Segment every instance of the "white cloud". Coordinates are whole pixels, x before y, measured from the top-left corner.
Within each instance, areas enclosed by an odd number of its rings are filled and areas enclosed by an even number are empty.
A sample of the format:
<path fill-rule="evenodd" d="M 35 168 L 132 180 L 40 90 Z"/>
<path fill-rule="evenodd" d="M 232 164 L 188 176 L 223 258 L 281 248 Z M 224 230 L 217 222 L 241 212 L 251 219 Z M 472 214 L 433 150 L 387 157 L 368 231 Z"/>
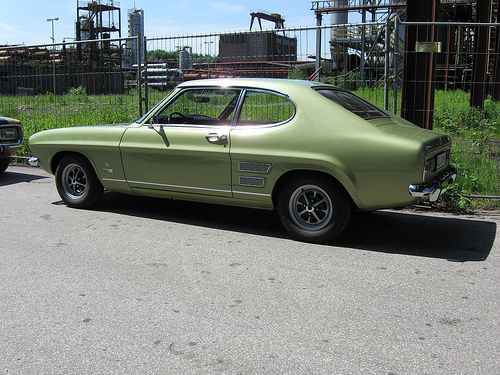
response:
<path fill-rule="evenodd" d="M 15 28 L 10 25 L 2 23 L 0 23 L 0 32 L 4 33 L 5 32 L 10 33 L 15 32 L 19 32 Z"/>
<path fill-rule="evenodd" d="M 245 7 L 241 5 L 231 3 L 227 2 L 216 2 L 208 4 L 213 11 L 228 13 L 249 13 L 249 10 Z"/>

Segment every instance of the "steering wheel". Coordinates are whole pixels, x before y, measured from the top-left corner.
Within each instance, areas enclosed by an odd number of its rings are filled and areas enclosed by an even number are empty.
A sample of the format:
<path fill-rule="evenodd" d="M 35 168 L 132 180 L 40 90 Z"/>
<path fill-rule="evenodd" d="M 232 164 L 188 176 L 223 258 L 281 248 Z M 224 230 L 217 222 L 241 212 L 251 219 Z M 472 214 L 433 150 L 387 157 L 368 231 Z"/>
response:
<path fill-rule="evenodd" d="M 172 112 L 168 117 L 168 122 L 170 123 L 171 118 L 174 117 L 179 117 L 185 121 L 187 117 L 183 114 L 179 112 Z"/>

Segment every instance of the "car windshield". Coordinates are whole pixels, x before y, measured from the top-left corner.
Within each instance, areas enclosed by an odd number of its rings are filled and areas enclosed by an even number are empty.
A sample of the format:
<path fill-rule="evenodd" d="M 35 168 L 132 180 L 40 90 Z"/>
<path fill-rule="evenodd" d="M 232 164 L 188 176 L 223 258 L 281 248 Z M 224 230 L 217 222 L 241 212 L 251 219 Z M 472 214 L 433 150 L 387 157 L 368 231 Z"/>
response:
<path fill-rule="evenodd" d="M 383 117 L 389 117 L 384 112 L 370 103 L 359 97 L 349 92 L 341 90 L 333 89 L 322 88 L 315 90 L 320 94 L 338 104 L 342 106 L 353 113 L 366 120 Z"/>

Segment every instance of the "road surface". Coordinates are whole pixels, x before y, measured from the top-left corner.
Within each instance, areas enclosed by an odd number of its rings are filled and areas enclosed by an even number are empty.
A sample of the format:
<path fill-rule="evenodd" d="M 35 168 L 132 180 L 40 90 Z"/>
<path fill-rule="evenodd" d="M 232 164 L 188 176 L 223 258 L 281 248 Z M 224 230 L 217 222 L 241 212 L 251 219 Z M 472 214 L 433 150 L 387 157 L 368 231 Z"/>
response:
<path fill-rule="evenodd" d="M 0 374 L 393 374 L 492 374 L 500 372 L 500 261 L 500 213 L 478 214 L 466 216 L 393 210 L 354 215 L 346 231 L 331 245 L 315 245 L 290 240 L 273 212 L 129 196 L 106 192 L 96 210 L 79 210 L 66 207 L 57 195 L 53 177 L 35 167 L 11 166 L 0 178 L 1 224 L 0 261 Z"/>

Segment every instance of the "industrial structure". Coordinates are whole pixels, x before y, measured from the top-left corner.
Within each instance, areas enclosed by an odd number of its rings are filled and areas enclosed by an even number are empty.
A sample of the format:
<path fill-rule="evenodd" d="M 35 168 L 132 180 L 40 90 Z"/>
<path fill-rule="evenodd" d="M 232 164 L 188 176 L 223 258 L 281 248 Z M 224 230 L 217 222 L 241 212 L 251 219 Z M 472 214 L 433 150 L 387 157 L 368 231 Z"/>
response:
<path fill-rule="evenodd" d="M 500 38 L 498 38 L 498 28 L 477 25 L 481 23 L 492 24 L 498 22 L 498 0 L 333 0 L 329 1 L 312 1 L 312 7 L 320 26 L 323 16 L 330 13 L 332 24 L 340 27 L 332 27 L 331 46 L 331 55 L 337 74 L 345 73 L 353 69 L 359 69 L 362 83 L 367 79 L 384 80 L 392 79 L 398 87 L 402 87 L 402 114 L 405 118 L 425 128 L 432 128 L 433 98 L 435 88 L 459 88 L 471 91 L 470 106 L 482 108 L 487 94 L 491 94 L 493 98 L 500 100 Z M 349 35 L 341 25 L 348 24 L 348 15 L 352 12 L 361 13 L 363 23 L 379 21 L 387 25 L 379 28 L 363 27 L 361 35 Z M 398 21 L 404 21 L 404 27 L 398 27 Z M 379 49 L 381 54 L 374 54 Z M 321 64 L 318 58 L 317 65 Z M 387 70 L 388 65 L 392 71 Z"/>
<path fill-rule="evenodd" d="M 144 13 L 143 9 L 134 8 L 136 9 L 129 9 L 127 13 L 128 25 L 128 36 L 138 36 L 138 39 L 127 41 L 127 49 L 124 54 L 123 67 L 126 68 L 132 68 L 133 65 L 138 63 L 139 56 L 138 55 L 138 51 L 144 51 L 144 47 L 143 43 L 144 37 Z M 144 53 L 141 53 L 140 58 L 140 63 L 143 64 L 145 58 Z"/>
<path fill-rule="evenodd" d="M 383 28 L 367 27 L 363 33 L 340 26 L 349 24 L 349 15 L 361 15 L 361 23 L 384 22 L 389 18 L 399 17 L 400 21 L 423 21 L 422 14 L 428 7 L 422 2 L 417 2 L 411 12 L 407 12 L 407 6 L 414 2 L 405 0 L 332 0 L 328 1 L 312 1 L 312 9 L 316 13 L 316 17 L 320 18 L 324 15 L 330 15 L 331 25 L 340 27 L 333 28 L 330 42 L 332 59 L 334 63 L 334 69 L 340 71 L 353 69 L 357 65 L 368 71 L 377 69 L 378 61 L 372 57 L 359 60 L 349 59 L 348 55 L 354 55 L 358 57 L 366 57 L 368 53 L 385 45 L 385 36 Z M 437 80 L 455 88 L 463 85 L 471 71 L 471 65 L 470 56 L 463 51 L 474 51 L 474 26 L 467 27 L 467 23 L 476 22 L 479 10 L 483 10 L 484 16 L 480 22 L 487 23 L 496 23 L 498 18 L 498 0 L 484 1 L 487 7 L 478 8 L 482 1 L 470 0 L 442 0 L 433 2 L 438 6 L 433 22 L 447 22 L 460 23 L 456 25 L 445 25 L 437 27 L 435 41 L 441 44 L 441 53 L 437 54 Z M 489 70 L 493 67 L 497 41 L 496 30 L 492 28 L 485 52 L 489 57 Z M 405 40 L 405 27 L 399 27 L 398 34 L 401 41 Z M 391 30 L 390 44 L 394 42 L 394 30 Z M 404 48 L 402 43 L 399 48 L 402 52 Z"/>
<path fill-rule="evenodd" d="M 270 21 L 275 23 L 275 29 L 283 29 L 285 28 L 284 24 L 285 20 L 281 15 L 276 13 L 270 14 L 266 13 L 262 11 L 258 11 L 256 12 L 251 12 L 250 15 L 251 15 L 250 32 L 252 29 L 253 23 L 255 19 L 257 19 L 260 27 L 260 30 L 262 30 L 262 19 Z"/>
<path fill-rule="evenodd" d="M 77 5 L 76 38 L 76 40 L 89 40 L 117 38 L 121 37 L 121 10 L 118 2 L 113 0 L 101 1 L 94 1 L 78 0 Z"/>
<path fill-rule="evenodd" d="M 297 59 L 297 38 L 292 38 L 269 31 L 270 32 L 252 33 L 240 33 L 221 35 L 219 43 L 219 60 L 221 63 L 234 62 L 273 62 L 295 62 Z"/>
<path fill-rule="evenodd" d="M 121 11 L 118 3 L 114 0 L 100 1 L 93 1 L 77 0 L 77 17 L 75 29 L 76 41 L 93 40 L 100 40 L 103 42 L 97 43 L 92 43 L 85 45 L 77 45 L 77 57 L 79 61 L 84 61 L 101 66 L 107 64 L 120 64 L 120 61 L 116 61 L 116 57 L 120 57 L 116 54 L 118 47 L 113 45 L 106 40 L 121 37 Z M 112 61 L 113 54 L 115 54 L 115 61 Z"/>
<path fill-rule="evenodd" d="M 432 100 L 432 88 L 459 88 L 471 91 L 471 106 L 481 107 L 487 92 L 500 101 L 500 39 L 497 28 L 468 26 L 472 22 L 498 23 L 498 0 L 389 0 L 345 0 L 311 1 L 311 9 L 316 17 L 318 26 L 327 26 L 331 32 L 328 37 L 329 51 L 321 50 L 321 29 L 317 33 L 315 63 L 298 56 L 298 38 L 288 36 L 284 28 L 285 20 L 279 13 L 251 12 L 250 31 L 222 34 L 200 43 L 209 47 L 213 44 L 216 56 L 203 56 L 195 59 L 193 53 L 197 48 L 185 40 L 175 46 L 177 57 L 148 62 L 145 46 L 140 44 L 144 39 L 144 10 L 131 8 L 127 13 L 129 37 L 138 37 L 122 43 L 118 40 L 122 36 L 121 13 L 119 3 L 113 0 L 77 0 L 77 18 L 75 24 L 75 44 L 63 44 L 57 49 L 40 47 L 20 48 L 7 48 L 0 51 L 0 74 L 6 77 L 7 65 L 15 79 L 1 79 L 0 92 L 16 93 L 64 92 L 70 88 L 85 85 L 89 93 L 115 92 L 123 91 L 126 86 L 142 82 L 166 89 L 182 79 L 205 78 L 227 76 L 253 76 L 285 78 L 294 68 L 303 69 L 307 74 L 319 67 L 323 68 L 321 74 L 333 77 L 345 77 L 355 72 L 360 86 L 375 87 L 390 82 L 412 92 L 412 97 L 422 101 L 416 105 L 427 111 Z M 27 78 L 21 82 L 19 77 L 27 77 L 35 70 L 48 78 L 37 79 L 44 84 L 39 89 L 33 79 Z M 261 30 L 263 21 L 274 23 L 274 30 L 252 31 L 256 19 Z M 438 26 L 411 26 L 412 21 L 440 22 Z M 403 94 L 403 112 L 409 107 L 405 100 L 408 95 Z M 144 67 L 142 75 L 137 77 L 138 66 Z M 57 79 L 57 86 L 50 81 L 55 75 Z M 357 27 L 348 24 L 353 18 Z M 71 72 L 64 80 L 61 75 Z"/>
<path fill-rule="evenodd" d="M 39 46 L 25 48 L 21 47 L 17 48 L 8 47 L 0 52 L 0 76 L 11 78 L 0 79 L 0 93 L 36 94 L 51 92 L 58 94 L 64 94 L 74 87 L 84 86 L 88 94 L 123 93 L 126 82 L 130 80 L 130 71 L 133 63 L 137 63 L 137 41 L 121 44 L 120 39 L 122 35 L 121 14 L 119 3 L 113 0 L 103 0 L 89 1 L 77 0 L 77 12 L 75 26 L 75 43 L 70 42 L 64 43 L 58 49 Z M 144 35 L 144 23 L 142 10 L 129 11 L 129 32 L 133 35 Z"/>

